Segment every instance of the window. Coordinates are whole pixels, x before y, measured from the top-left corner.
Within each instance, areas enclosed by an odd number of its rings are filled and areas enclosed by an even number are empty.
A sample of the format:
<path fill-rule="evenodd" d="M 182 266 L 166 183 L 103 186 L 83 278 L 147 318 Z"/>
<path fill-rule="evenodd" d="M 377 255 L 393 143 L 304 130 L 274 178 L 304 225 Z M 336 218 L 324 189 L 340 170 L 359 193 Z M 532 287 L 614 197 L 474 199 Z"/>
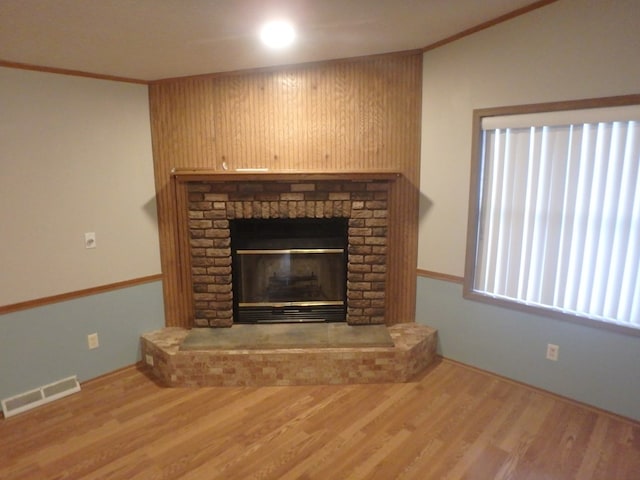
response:
<path fill-rule="evenodd" d="M 577 321 L 605 325 L 640 335 L 640 95 L 606 99 L 474 111 L 474 140 L 468 240 L 464 290 L 466 297 Z"/>

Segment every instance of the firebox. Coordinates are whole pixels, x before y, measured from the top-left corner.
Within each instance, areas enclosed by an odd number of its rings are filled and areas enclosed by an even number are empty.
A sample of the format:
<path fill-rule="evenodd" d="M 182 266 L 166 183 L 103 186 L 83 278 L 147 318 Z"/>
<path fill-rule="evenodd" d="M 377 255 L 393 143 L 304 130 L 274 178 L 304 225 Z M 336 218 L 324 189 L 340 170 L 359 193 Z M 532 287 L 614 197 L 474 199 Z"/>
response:
<path fill-rule="evenodd" d="M 238 219 L 230 221 L 232 261 L 234 323 L 307 322 L 346 322 L 346 296 L 348 220 L 344 218 L 319 219 L 315 218 L 298 218 L 294 219 Z"/>

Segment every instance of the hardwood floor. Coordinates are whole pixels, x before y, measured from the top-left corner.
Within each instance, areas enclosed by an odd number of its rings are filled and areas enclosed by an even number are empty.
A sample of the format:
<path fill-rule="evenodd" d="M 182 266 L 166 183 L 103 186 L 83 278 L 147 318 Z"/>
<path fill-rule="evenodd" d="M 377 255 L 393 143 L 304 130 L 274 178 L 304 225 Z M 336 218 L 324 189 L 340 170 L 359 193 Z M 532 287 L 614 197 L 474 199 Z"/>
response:
<path fill-rule="evenodd" d="M 5 479 L 284 479 L 593 479 L 640 479 L 640 425 L 602 413 L 443 359 L 416 381 L 404 384 L 246 388 L 224 387 L 189 389 L 159 387 L 140 370 L 131 367 L 83 384 L 82 392 L 15 417 L 0 420 L 0 478 Z"/>

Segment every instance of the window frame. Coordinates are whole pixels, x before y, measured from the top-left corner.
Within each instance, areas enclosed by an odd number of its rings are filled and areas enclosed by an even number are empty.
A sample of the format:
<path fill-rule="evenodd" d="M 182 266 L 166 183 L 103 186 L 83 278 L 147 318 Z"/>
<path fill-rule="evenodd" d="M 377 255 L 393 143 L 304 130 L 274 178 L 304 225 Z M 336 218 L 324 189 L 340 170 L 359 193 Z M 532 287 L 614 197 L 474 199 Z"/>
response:
<path fill-rule="evenodd" d="M 473 113 L 471 161 L 466 248 L 465 267 L 463 285 L 463 298 L 522 312 L 616 332 L 628 335 L 640 337 L 640 328 L 611 323 L 580 315 L 560 312 L 552 309 L 539 306 L 523 304 L 519 302 L 496 297 L 477 291 L 473 287 L 476 270 L 476 259 L 478 255 L 478 231 L 480 227 L 480 198 L 482 177 L 481 173 L 482 137 L 482 119 L 489 117 L 538 113 L 623 106 L 640 104 L 640 94 L 628 95 L 553 102 L 475 109 Z"/>

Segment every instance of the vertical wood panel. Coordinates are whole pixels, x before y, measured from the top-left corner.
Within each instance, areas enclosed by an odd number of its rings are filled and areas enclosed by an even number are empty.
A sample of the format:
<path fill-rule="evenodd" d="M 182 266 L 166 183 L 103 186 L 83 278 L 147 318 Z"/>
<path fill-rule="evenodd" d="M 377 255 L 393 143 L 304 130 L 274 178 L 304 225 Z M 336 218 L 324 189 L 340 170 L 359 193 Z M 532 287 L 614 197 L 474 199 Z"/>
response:
<path fill-rule="evenodd" d="M 173 167 L 221 169 L 224 160 L 231 169 L 266 167 L 276 170 L 348 170 L 387 169 L 401 172 L 404 176 L 391 188 L 390 199 L 389 266 L 388 315 L 389 323 L 414 321 L 417 249 L 418 201 L 422 54 L 416 53 L 383 56 L 221 76 L 209 76 L 155 83 L 150 86 L 151 116 L 162 266 L 165 277 L 165 310 L 167 326 L 191 327 L 191 307 L 183 290 L 189 267 L 180 245 L 178 224 L 185 220 L 176 209 L 181 208 L 169 173 Z"/>

